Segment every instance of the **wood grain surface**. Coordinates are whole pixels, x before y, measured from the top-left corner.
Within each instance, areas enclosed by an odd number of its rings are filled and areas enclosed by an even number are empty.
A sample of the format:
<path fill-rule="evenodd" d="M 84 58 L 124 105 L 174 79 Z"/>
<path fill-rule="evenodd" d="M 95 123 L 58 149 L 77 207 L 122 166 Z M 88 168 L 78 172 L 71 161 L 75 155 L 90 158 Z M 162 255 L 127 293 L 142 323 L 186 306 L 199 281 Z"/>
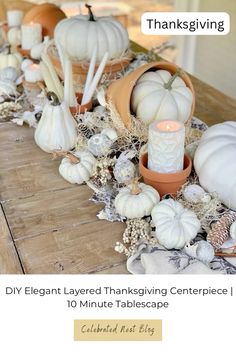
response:
<path fill-rule="evenodd" d="M 0 218 L 0 273 L 57 274 L 77 274 L 82 273 L 113 274 L 127 274 L 125 257 L 114 251 L 115 241 L 121 241 L 125 225 L 121 223 L 114 223 L 98 220 L 96 215 L 102 208 L 102 204 L 95 204 L 88 200 L 93 192 L 85 185 L 81 186 L 68 184 L 59 174 L 58 169 L 59 161 L 52 161 L 50 155 L 42 151 L 35 145 L 33 135 L 35 130 L 26 126 L 20 127 L 10 122 L 0 123 L 0 199 L 1 203 Z M 236 120 L 236 101 L 218 91 L 195 78 L 191 77 L 193 82 L 196 94 L 196 105 L 195 116 L 201 119 L 210 125 L 227 120 Z M 132 45 L 135 50 L 143 50 L 140 46 Z"/>

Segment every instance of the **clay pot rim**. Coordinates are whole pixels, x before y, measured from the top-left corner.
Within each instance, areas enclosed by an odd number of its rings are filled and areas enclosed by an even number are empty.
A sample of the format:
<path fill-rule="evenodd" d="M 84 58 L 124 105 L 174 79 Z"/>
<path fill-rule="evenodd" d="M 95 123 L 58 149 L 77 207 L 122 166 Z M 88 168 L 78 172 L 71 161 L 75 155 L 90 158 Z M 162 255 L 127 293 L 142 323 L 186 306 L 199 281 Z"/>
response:
<path fill-rule="evenodd" d="M 106 70 L 106 68 L 114 66 L 118 64 L 118 65 L 123 63 L 128 65 L 128 64 L 133 58 L 133 54 L 131 50 L 129 49 L 119 58 L 117 58 L 107 61 L 105 68 Z M 47 53 L 52 61 L 60 65 L 60 61 L 59 56 L 54 53 L 55 48 L 54 44 L 52 44 L 48 46 Z M 80 61 L 78 61 L 71 59 L 72 66 L 76 68 L 84 68 L 85 71 L 87 71 L 89 67 L 89 62 L 84 61 L 86 60 Z M 100 63 L 96 63 L 95 68 L 96 69 L 98 68 L 99 64 Z"/>
<path fill-rule="evenodd" d="M 93 104 L 92 100 L 82 105 L 80 103 L 83 96 L 83 94 L 79 92 L 80 93 L 76 93 L 76 97 L 77 97 L 78 104 L 77 106 L 69 107 L 70 110 L 72 114 L 78 114 L 76 113 L 82 114 L 86 112 L 86 111 L 90 111 L 92 108 Z"/>
<path fill-rule="evenodd" d="M 184 154 L 184 169 L 178 172 L 174 173 L 161 173 L 154 171 L 151 170 L 146 167 L 147 165 L 148 157 L 148 153 L 144 153 L 146 154 L 141 155 L 139 160 L 139 164 L 140 172 L 143 177 L 147 179 L 154 180 L 162 183 L 166 183 L 168 184 L 173 182 L 174 183 L 178 181 L 182 181 L 184 179 L 188 177 L 191 172 L 192 166 L 192 161 L 190 157 L 186 154 Z"/>
<path fill-rule="evenodd" d="M 31 50 L 29 49 L 23 49 L 21 45 L 17 45 L 16 48 L 17 52 L 19 53 L 24 57 L 26 57 L 31 58 L 30 53 Z"/>

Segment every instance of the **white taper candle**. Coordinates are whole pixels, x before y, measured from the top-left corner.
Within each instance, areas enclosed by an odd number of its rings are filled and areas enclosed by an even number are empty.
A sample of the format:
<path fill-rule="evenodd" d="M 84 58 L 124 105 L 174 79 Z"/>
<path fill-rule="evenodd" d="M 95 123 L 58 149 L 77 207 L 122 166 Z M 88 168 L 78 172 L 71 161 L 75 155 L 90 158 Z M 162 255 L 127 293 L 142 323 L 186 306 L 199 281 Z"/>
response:
<path fill-rule="evenodd" d="M 86 101 L 88 102 L 91 100 L 94 93 L 98 84 L 98 83 L 102 76 L 103 72 L 104 69 L 108 59 L 108 52 L 106 52 L 103 57 L 102 61 L 101 61 L 99 66 L 93 79 L 90 86 L 89 87 L 86 96 Z"/>
<path fill-rule="evenodd" d="M 89 87 L 91 84 L 93 77 L 95 69 L 97 53 L 97 44 L 95 44 L 95 46 L 93 50 L 92 55 L 90 62 L 88 71 L 84 88 L 84 91 L 81 104 L 84 104 L 88 102 L 87 97 L 87 95 Z"/>

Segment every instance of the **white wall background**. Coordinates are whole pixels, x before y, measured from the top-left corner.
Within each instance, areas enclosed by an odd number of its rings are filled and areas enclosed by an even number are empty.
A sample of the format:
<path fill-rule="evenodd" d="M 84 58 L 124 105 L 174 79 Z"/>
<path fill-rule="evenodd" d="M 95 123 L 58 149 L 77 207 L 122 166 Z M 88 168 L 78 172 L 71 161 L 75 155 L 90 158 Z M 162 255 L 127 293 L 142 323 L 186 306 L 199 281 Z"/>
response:
<path fill-rule="evenodd" d="M 230 15 L 231 23 L 231 30 L 229 34 L 225 36 L 194 36 L 176 37 L 176 41 L 178 49 L 177 64 L 204 81 L 230 96 L 236 98 L 236 0 L 175 0 L 175 11 L 196 11 L 207 12 L 211 11 L 218 12 L 226 12 Z"/>

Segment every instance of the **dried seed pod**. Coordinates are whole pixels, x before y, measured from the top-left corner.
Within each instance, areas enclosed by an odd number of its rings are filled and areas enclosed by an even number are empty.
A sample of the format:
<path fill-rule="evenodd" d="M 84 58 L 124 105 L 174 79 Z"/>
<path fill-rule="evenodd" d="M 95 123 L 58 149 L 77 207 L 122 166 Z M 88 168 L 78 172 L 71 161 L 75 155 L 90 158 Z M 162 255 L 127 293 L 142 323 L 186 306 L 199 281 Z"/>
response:
<path fill-rule="evenodd" d="M 211 243 L 215 250 L 218 250 L 221 246 L 226 240 L 229 236 L 229 230 L 231 225 L 236 219 L 236 212 L 232 211 L 228 211 L 230 212 L 225 213 L 212 227 L 207 236 L 207 241 Z"/>

